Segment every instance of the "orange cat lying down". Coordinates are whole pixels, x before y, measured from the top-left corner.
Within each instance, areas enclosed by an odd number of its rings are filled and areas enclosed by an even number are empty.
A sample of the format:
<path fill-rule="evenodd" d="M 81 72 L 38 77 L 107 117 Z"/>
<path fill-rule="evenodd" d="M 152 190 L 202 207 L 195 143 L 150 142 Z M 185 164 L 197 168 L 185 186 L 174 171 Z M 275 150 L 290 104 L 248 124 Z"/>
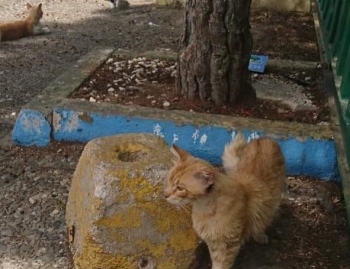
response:
<path fill-rule="evenodd" d="M 184 207 L 187 203 L 192 205 L 192 216 L 193 226 L 198 235 L 205 241 L 208 246 L 212 262 L 212 269 L 230 269 L 242 245 L 251 238 L 260 243 L 267 243 L 268 239 L 265 231 L 272 221 L 280 206 L 285 178 L 285 165 L 284 158 L 279 146 L 274 140 L 267 138 L 259 138 L 247 143 L 240 132 L 231 143 L 226 146 L 222 159 L 225 172 L 223 173 L 202 159 L 196 158 L 174 145 L 171 150 L 177 159 L 169 172 L 165 185 L 164 196 L 170 203 Z"/>
<path fill-rule="evenodd" d="M 6 41 L 19 39 L 25 37 L 38 35 L 47 34 L 51 32 L 47 27 L 43 27 L 40 22 L 41 17 L 42 19 L 43 13 L 42 8 L 42 4 L 35 6 L 30 5 L 32 4 L 27 3 L 26 5 L 28 10 L 28 14 L 24 20 L 19 20 L 8 22 L 0 23 L 0 41 Z"/>

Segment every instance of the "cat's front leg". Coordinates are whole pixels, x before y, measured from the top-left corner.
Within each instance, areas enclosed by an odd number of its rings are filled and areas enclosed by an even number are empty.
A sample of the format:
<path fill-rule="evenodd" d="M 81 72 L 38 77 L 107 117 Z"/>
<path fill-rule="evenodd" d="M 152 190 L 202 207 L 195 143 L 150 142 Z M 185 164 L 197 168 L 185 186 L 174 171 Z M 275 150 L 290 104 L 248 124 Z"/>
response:
<path fill-rule="evenodd" d="M 235 259 L 238 254 L 240 249 L 240 245 L 239 242 L 230 243 L 222 242 L 211 242 L 208 246 L 212 262 L 212 269 L 231 269 L 234 263 Z"/>
<path fill-rule="evenodd" d="M 47 27 L 43 27 L 41 23 L 39 22 L 38 24 L 33 26 L 33 34 L 36 35 L 40 35 L 47 34 L 51 33 L 50 29 Z"/>
<path fill-rule="evenodd" d="M 51 30 L 47 27 L 42 27 L 42 34 L 47 34 L 51 33 Z"/>
<path fill-rule="evenodd" d="M 259 233 L 261 234 L 257 234 L 252 236 L 255 242 L 257 242 L 259 244 L 263 245 L 268 244 L 268 236 L 264 233 Z"/>

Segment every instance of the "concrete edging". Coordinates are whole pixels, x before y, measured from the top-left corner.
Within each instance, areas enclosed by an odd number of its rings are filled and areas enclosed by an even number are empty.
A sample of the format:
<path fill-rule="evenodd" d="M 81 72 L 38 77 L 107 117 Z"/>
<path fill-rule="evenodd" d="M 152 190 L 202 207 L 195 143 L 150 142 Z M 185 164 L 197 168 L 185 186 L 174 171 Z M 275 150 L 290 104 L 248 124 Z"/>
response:
<path fill-rule="evenodd" d="M 14 143 L 27 146 L 35 145 L 38 146 L 45 146 L 49 144 L 51 140 L 51 134 L 52 112 L 53 108 L 73 91 L 101 65 L 105 60 L 108 57 L 113 53 L 113 49 L 99 47 L 89 53 L 82 58 L 74 65 L 48 85 L 45 89 L 22 108 L 16 120 L 14 128 L 12 132 L 12 139 Z"/>
<path fill-rule="evenodd" d="M 262 135 L 266 135 L 274 138 L 279 142 L 286 157 L 288 174 L 313 176 L 328 180 L 338 180 L 337 157 L 331 130 L 329 126 L 313 125 L 285 122 L 273 121 L 197 113 L 183 111 L 165 110 L 134 106 L 127 106 L 105 103 L 98 104 L 80 100 L 64 99 L 72 92 L 104 62 L 112 53 L 112 49 L 97 49 L 85 56 L 80 63 L 69 70 L 45 89 L 39 102 L 35 100 L 31 101 L 19 114 L 11 137 L 15 143 L 27 146 L 33 145 L 40 146 L 47 146 L 52 139 L 62 141 L 87 142 L 92 139 L 109 135 L 129 133 L 153 133 L 163 137 L 169 144 L 175 143 L 197 156 L 217 164 L 221 162 L 220 156 L 226 143 L 231 140 L 237 130 L 243 130 L 248 139 L 252 139 Z M 171 52 L 133 53 L 125 51 L 116 51 L 115 53 L 131 57 L 142 56 L 162 58 L 172 58 L 177 55 Z M 51 95 L 58 90 L 54 99 Z"/>

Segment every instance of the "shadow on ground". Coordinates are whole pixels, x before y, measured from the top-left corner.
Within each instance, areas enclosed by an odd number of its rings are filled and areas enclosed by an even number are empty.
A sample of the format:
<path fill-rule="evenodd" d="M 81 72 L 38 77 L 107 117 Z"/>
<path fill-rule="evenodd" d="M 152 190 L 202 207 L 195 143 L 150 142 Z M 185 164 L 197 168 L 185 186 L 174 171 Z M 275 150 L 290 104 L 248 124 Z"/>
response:
<path fill-rule="evenodd" d="M 160 49 L 166 49 L 177 50 L 180 36 L 183 10 L 159 7 L 153 5 L 133 6 L 130 10 L 120 11 L 104 7 L 99 4 L 84 2 L 78 0 L 68 3 L 48 2 L 43 5 L 44 15 L 43 23 L 52 29 L 52 33 L 45 36 L 26 38 L 17 41 L 0 43 L 0 117 L 6 114 L 10 114 L 14 110 L 18 112 L 21 107 L 48 85 L 50 81 L 59 75 L 81 57 L 96 46 L 104 46 L 141 51 Z M 266 11 L 251 11 L 252 31 L 255 38 L 254 51 L 276 58 L 282 58 L 317 61 L 318 56 L 311 15 L 305 15 L 298 13 L 286 13 Z M 67 9 L 60 9 L 60 5 L 65 5 Z"/>

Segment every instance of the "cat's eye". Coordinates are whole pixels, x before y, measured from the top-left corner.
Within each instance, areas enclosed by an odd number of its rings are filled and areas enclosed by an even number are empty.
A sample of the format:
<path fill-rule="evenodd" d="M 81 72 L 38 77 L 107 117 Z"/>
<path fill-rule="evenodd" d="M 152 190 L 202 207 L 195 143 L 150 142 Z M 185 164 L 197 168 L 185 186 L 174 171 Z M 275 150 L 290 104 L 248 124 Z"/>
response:
<path fill-rule="evenodd" d="M 176 189 L 178 191 L 183 191 L 185 189 L 183 187 L 179 186 L 177 186 Z"/>

